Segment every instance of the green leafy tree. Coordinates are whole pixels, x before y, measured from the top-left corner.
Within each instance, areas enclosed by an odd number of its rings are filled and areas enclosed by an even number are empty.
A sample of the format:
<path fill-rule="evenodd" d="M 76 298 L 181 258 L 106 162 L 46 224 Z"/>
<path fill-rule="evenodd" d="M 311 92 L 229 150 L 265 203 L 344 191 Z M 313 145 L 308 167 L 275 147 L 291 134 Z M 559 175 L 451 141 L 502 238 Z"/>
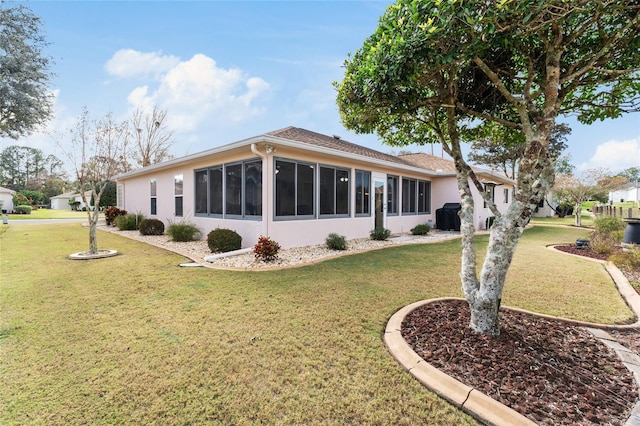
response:
<path fill-rule="evenodd" d="M 482 135 L 472 142 L 468 160 L 479 165 L 484 165 L 501 171 L 509 178 L 515 179 L 519 159 L 524 155 L 525 141 L 524 134 L 516 129 L 503 126 L 497 123 L 491 123 L 491 125 L 481 127 L 487 135 Z M 570 127 L 565 122 L 555 126 L 550 136 L 548 149 L 550 157 L 554 159 L 558 159 L 567 147 L 567 135 L 571 133 Z"/>
<path fill-rule="evenodd" d="M 45 194 L 39 191 L 27 190 L 21 190 L 18 194 L 22 195 L 29 201 L 28 205 L 35 206 L 39 205 L 46 204 L 47 200 Z"/>
<path fill-rule="evenodd" d="M 549 147 L 557 116 L 572 113 L 583 123 L 621 116 L 624 112 L 637 111 L 640 100 L 639 8 L 634 0 L 612 1 L 509 0 L 489 1 L 400 0 L 388 8 L 381 18 L 377 29 L 345 63 L 345 77 L 337 86 L 337 100 L 344 126 L 362 133 L 376 132 L 389 145 L 440 143 L 454 161 L 461 200 L 462 263 L 461 270 L 462 288 L 471 310 L 470 327 L 478 333 L 499 335 L 498 313 L 506 276 L 519 239 L 538 203 L 554 184 L 554 158 Z M 474 134 L 496 124 L 521 132 L 524 137 L 524 151 L 517 163 L 518 170 L 512 203 L 503 215 L 484 191 L 476 175 L 462 155 L 461 142 L 474 140 Z M 472 186 L 481 194 L 495 218 L 481 271 L 478 277 L 474 236 L 474 208 Z"/>
<path fill-rule="evenodd" d="M 25 189 L 36 190 L 40 190 L 48 177 L 64 178 L 63 164 L 58 158 L 53 155 L 45 157 L 42 151 L 38 149 L 24 146 L 12 145 L 0 151 L 0 185 L 18 191 Z"/>
<path fill-rule="evenodd" d="M 640 183 L 640 167 L 631 167 L 624 170 L 616 175 L 618 176 L 626 178 L 628 182 L 636 183 Z"/>
<path fill-rule="evenodd" d="M 23 5 L 14 6 L 10 3 L 2 1 L 0 7 L 0 136 L 14 138 L 28 134 L 48 121 L 52 114 L 52 95 L 47 86 L 52 75 L 50 71 L 51 58 L 43 54 L 43 50 L 48 44 L 42 34 L 41 21 L 29 8 Z"/>
<path fill-rule="evenodd" d="M 121 172 L 127 152 L 129 137 L 127 122 L 116 122 L 110 112 L 101 120 L 90 120 L 89 112 L 85 107 L 74 128 L 68 130 L 66 135 L 60 137 L 68 143 L 57 142 L 59 146 L 74 166 L 77 188 L 85 205 L 90 206 L 92 200 L 94 208 L 88 208 L 87 213 L 89 225 L 89 254 L 96 254 L 98 250 L 96 230 L 99 217 L 99 208 L 101 199 L 110 183 Z"/>
<path fill-rule="evenodd" d="M 117 202 L 117 186 L 115 181 L 106 182 L 103 194 L 100 199 L 99 203 L 95 204 L 95 200 L 92 199 L 92 205 L 97 205 L 100 207 L 109 207 L 116 206 Z M 98 186 L 95 192 L 99 192 L 100 188 Z"/>

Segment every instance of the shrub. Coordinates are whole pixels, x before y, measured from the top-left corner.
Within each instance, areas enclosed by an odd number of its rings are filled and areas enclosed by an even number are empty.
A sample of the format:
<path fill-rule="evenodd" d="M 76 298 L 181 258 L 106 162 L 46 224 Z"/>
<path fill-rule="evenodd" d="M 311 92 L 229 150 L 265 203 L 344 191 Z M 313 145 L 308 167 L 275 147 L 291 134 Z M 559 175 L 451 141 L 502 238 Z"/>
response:
<path fill-rule="evenodd" d="M 195 240 L 200 234 L 200 230 L 198 229 L 196 225 L 189 222 L 183 221 L 185 222 L 174 223 L 170 223 L 166 233 L 171 237 L 173 241 L 180 242 L 186 242 Z"/>
<path fill-rule="evenodd" d="M 116 217 L 127 214 L 127 210 L 122 210 L 116 207 L 109 207 L 104 211 L 105 217 L 105 219 L 107 226 L 115 225 L 115 221 Z"/>
<path fill-rule="evenodd" d="M 26 205 L 31 206 L 33 201 L 23 194 L 19 192 L 12 196 L 12 199 L 14 206 L 21 206 Z"/>
<path fill-rule="evenodd" d="M 607 255 L 612 253 L 619 242 L 614 235 L 610 233 L 596 231 L 592 233 L 589 243 L 590 248 L 596 253 L 600 254 Z"/>
<path fill-rule="evenodd" d="M 347 243 L 345 237 L 341 235 L 334 233 L 330 233 L 327 237 L 325 241 L 327 247 L 333 250 L 337 250 L 342 251 L 347 249 Z"/>
<path fill-rule="evenodd" d="M 145 235 L 163 235 L 165 227 L 163 221 L 156 219 L 143 219 L 139 224 L 139 228 L 140 234 Z"/>
<path fill-rule="evenodd" d="M 266 262 L 269 262 L 277 259 L 277 255 L 280 249 L 280 245 L 276 242 L 268 237 L 264 236 L 260 236 L 253 250 L 256 259 L 260 259 Z"/>
<path fill-rule="evenodd" d="M 370 238 L 373 240 L 377 240 L 382 241 L 386 240 L 390 237 L 391 233 L 391 231 L 383 227 L 377 227 L 372 230 L 370 234 Z"/>
<path fill-rule="evenodd" d="M 32 206 L 28 205 L 19 205 L 14 207 L 14 210 L 16 214 L 31 214 L 32 210 Z"/>
<path fill-rule="evenodd" d="M 428 224 L 420 224 L 411 229 L 412 236 L 413 235 L 426 235 L 430 232 L 431 228 Z"/>
<path fill-rule="evenodd" d="M 596 232 L 610 234 L 617 242 L 621 242 L 623 238 L 623 233 L 626 225 L 624 221 L 619 217 L 607 216 L 598 216 L 594 222 L 594 227 Z"/>
<path fill-rule="evenodd" d="M 241 249 L 242 237 L 236 232 L 230 229 L 218 228 L 208 233 L 207 240 L 208 246 L 212 252 L 228 252 Z"/>
<path fill-rule="evenodd" d="M 138 230 L 140 223 L 144 220 L 144 216 L 140 213 L 136 214 L 129 214 L 118 216 L 116 217 L 115 222 L 118 229 L 122 231 L 129 230 Z"/>
<path fill-rule="evenodd" d="M 640 269 L 640 250 L 635 249 L 630 251 L 618 251 L 611 255 L 608 260 L 612 262 L 617 266 L 626 269 L 631 270 Z"/>

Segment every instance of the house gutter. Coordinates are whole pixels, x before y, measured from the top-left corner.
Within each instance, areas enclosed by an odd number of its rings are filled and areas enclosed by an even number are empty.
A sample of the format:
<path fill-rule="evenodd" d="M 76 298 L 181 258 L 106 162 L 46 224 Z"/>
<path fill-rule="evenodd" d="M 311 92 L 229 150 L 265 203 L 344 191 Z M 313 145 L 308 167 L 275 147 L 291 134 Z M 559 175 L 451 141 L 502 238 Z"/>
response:
<path fill-rule="evenodd" d="M 268 182 L 269 172 L 269 167 L 268 154 L 259 151 L 256 143 L 251 143 L 251 152 L 258 156 L 263 160 L 264 166 L 262 172 L 263 173 L 262 180 L 264 182 Z M 264 229 L 266 235 L 269 236 L 269 216 L 268 212 L 271 211 L 268 201 L 268 185 L 263 185 L 263 202 L 265 208 L 263 209 Z M 267 214 L 264 214 L 266 210 Z M 266 192 L 266 196 L 264 196 Z"/>

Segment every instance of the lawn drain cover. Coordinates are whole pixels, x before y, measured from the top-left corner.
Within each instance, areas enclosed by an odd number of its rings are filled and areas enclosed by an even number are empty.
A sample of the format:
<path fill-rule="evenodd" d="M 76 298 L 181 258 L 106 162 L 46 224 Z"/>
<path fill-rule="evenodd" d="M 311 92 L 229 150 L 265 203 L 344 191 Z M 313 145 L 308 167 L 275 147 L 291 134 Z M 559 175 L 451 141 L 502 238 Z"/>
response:
<path fill-rule="evenodd" d="M 199 263 L 195 262 L 191 262 L 189 263 L 182 263 L 178 265 L 181 267 L 201 267 L 204 266 Z"/>

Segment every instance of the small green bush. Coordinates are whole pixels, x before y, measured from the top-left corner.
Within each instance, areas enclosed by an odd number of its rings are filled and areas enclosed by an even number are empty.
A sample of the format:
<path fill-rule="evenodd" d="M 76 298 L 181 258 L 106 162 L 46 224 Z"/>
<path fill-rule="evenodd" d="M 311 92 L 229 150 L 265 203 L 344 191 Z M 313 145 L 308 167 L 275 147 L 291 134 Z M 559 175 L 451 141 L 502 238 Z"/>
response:
<path fill-rule="evenodd" d="M 431 228 L 428 224 L 420 224 L 411 229 L 412 236 L 413 235 L 426 235 L 430 232 Z"/>
<path fill-rule="evenodd" d="M 391 235 L 391 231 L 385 228 L 381 227 L 377 227 L 372 230 L 370 234 L 370 238 L 373 240 L 383 241 L 388 239 Z"/>
<path fill-rule="evenodd" d="M 595 231 L 599 233 L 603 233 L 610 234 L 617 242 L 621 242 L 623 238 L 624 231 L 626 224 L 621 217 L 605 216 L 600 216 L 595 219 L 594 224 Z"/>
<path fill-rule="evenodd" d="M 14 207 L 14 212 L 17 214 L 31 214 L 32 210 L 32 206 L 28 205 L 19 205 Z"/>
<path fill-rule="evenodd" d="M 343 251 L 347 249 L 347 244 L 346 239 L 344 236 L 334 233 L 330 233 L 327 237 L 325 241 L 327 247 L 333 250 Z"/>
<path fill-rule="evenodd" d="M 122 216 L 116 216 L 115 223 L 119 230 L 123 231 L 130 230 L 138 230 L 140 223 L 144 220 L 144 216 L 140 213 L 136 214 L 127 214 Z"/>
<path fill-rule="evenodd" d="M 212 252 L 228 252 L 241 249 L 242 237 L 235 231 L 229 229 L 217 228 L 210 232 L 207 237 L 207 242 L 208 246 Z"/>
<path fill-rule="evenodd" d="M 116 217 L 127 214 L 127 210 L 122 210 L 116 207 L 109 207 L 104 211 L 106 224 L 108 226 L 115 225 L 115 221 Z"/>
<path fill-rule="evenodd" d="M 165 228 L 164 224 L 161 220 L 155 219 L 145 219 L 140 222 L 139 226 L 139 230 L 141 235 L 163 235 Z"/>
<path fill-rule="evenodd" d="M 280 246 L 278 243 L 266 236 L 260 236 L 253 250 L 256 259 L 260 259 L 266 262 L 269 262 L 277 259 Z"/>
<path fill-rule="evenodd" d="M 195 224 L 189 223 L 191 222 L 184 222 L 174 223 L 170 223 L 166 233 L 171 237 L 173 241 L 180 242 L 186 242 L 195 240 L 200 234 L 200 231 Z"/>

